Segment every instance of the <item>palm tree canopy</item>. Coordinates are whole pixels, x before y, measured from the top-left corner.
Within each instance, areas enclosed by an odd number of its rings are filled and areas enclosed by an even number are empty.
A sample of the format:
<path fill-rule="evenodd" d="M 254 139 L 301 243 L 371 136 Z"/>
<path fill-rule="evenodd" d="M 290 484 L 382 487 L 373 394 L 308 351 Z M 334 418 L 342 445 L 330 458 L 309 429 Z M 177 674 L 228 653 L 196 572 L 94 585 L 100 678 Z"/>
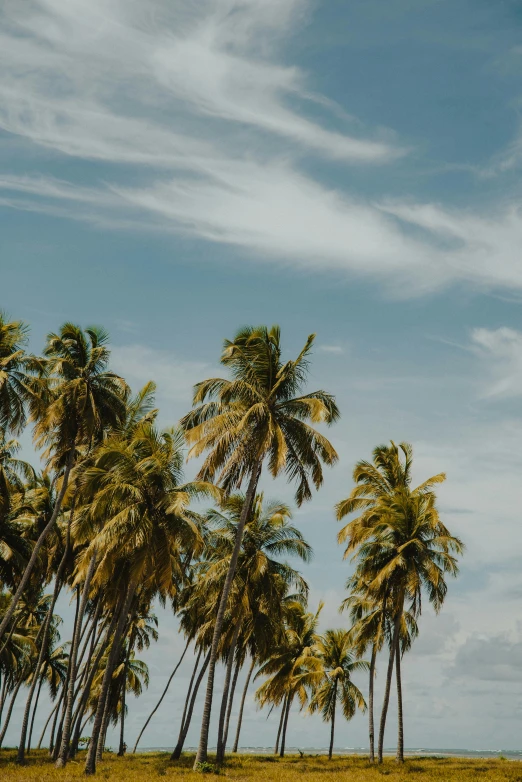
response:
<path fill-rule="evenodd" d="M 367 671 L 370 665 L 365 661 L 358 659 L 354 649 L 350 632 L 338 629 L 336 630 L 327 630 L 324 635 L 320 636 L 316 644 L 317 652 L 321 662 L 321 668 L 317 673 L 318 683 L 315 687 L 309 708 L 311 712 L 320 711 L 324 721 L 331 721 L 337 701 L 341 704 L 344 717 L 348 720 L 352 718 L 358 708 L 362 711 L 366 711 L 366 704 L 362 694 L 351 678 L 353 673 L 359 671 Z"/>
<path fill-rule="evenodd" d="M 9 321 L 5 313 L 0 310 L 0 430 L 18 432 L 22 430 L 26 422 L 26 402 L 28 397 L 26 369 L 28 361 L 25 351 L 28 337 L 28 327 L 21 321 Z"/>
<path fill-rule="evenodd" d="M 333 396 L 323 391 L 303 394 L 314 335 L 309 337 L 302 351 L 295 360 L 283 362 L 279 326 L 242 328 L 232 341 L 225 341 L 220 363 L 230 370 L 231 379 L 211 378 L 196 385 L 193 401 L 195 408 L 181 420 L 188 442 L 193 445 L 188 456 L 194 457 L 209 451 L 198 476 L 208 481 L 217 479 L 227 494 L 240 486 L 244 477 L 253 473 L 266 457 L 272 477 L 285 472 L 289 480 L 297 482 L 296 501 L 298 505 L 311 498 L 311 484 L 318 488 L 323 482 L 322 462 L 331 466 L 338 458 L 329 440 L 310 425 L 323 422 L 329 425 L 339 419 L 339 412 Z"/>

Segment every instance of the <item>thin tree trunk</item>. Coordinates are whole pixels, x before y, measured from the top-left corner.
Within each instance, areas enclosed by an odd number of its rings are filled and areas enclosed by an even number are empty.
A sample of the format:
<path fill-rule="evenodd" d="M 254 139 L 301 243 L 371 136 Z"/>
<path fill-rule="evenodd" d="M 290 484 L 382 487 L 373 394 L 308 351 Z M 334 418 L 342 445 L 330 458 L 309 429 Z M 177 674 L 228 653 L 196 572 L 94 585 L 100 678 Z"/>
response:
<path fill-rule="evenodd" d="M 126 655 L 123 674 L 123 679 L 121 699 L 121 710 L 120 733 L 118 756 L 122 757 L 125 753 L 124 737 L 125 721 L 126 692 L 127 676 L 128 665 L 130 653 L 130 642 Z"/>
<path fill-rule="evenodd" d="M 184 705 L 181 722 L 180 735 L 185 723 L 187 712 L 188 707 L 191 696 L 194 683 L 195 676 L 198 669 L 201 656 L 203 651 L 202 647 L 200 647 L 192 673 L 187 694 Z"/>
<path fill-rule="evenodd" d="M 241 729 L 242 723 L 243 713 L 247 692 L 252 674 L 255 666 L 255 658 L 253 658 L 248 672 L 247 677 L 243 691 L 241 700 L 236 733 L 234 742 L 232 750 L 232 753 L 237 753 L 239 740 Z"/>
<path fill-rule="evenodd" d="M 369 717 L 369 736 L 370 754 L 369 759 L 372 764 L 375 760 L 374 747 L 375 736 L 374 733 L 374 693 L 375 673 L 376 655 L 377 651 L 375 645 L 372 648 L 372 652 L 370 664 L 369 681 L 369 701 L 368 705 Z"/>
<path fill-rule="evenodd" d="M 87 754 L 85 769 L 86 774 L 91 775 L 95 773 L 96 767 L 96 754 L 98 741 L 102 725 L 103 713 L 109 690 L 113 670 L 131 603 L 137 586 L 135 582 L 130 582 L 119 615 L 102 682 L 99 699 L 94 721 L 92 735 Z"/>
<path fill-rule="evenodd" d="M 329 751 L 329 760 L 332 759 L 334 743 L 335 723 L 336 710 L 337 700 L 337 689 L 338 681 L 336 678 L 334 685 L 333 710 L 332 714 L 331 727 L 331 731 Z"/>
<path fill-rule="evenodd" d="M 400 763 L 404 763 L 404 738 L 403 715 L 402 688 L 400 639 L 399 638 L 396 648 L 396 676 L 397 690 L 398 712 L 398 740 L 396 761 Z"/>
<path fill-rule="evenodd" d="M 171 755 L 171 760 L 177 760 L 180 758 L 191 721 L 196 698 L 199 688 L 210 662 L 211 652 L 210 649 L 206 656 L 202 667 L 195 683 L 185 721 L 181 729 L 177 744 Z"/>
<path fill-rule="evenodd" d="M 226 608 L 236 568 L 246 522 L 250 515 L 261 471 L 261 460 L 254 467 L 250 479 L 237 529 L 235 542 L 220 600 L 218 611 L 214 628 L 211 650 L 209 669 L 199 744 L 194 764 L 194 771 L 198 768 L 199 764 L 207 760 L 208 750 L 208 741 L 213 694 L 215 670 L 218 654 L 218 649 L 221 638 Z"/>
<path fill-rule="evenodd" d="M 35 718 L 36 713 L 38 706 L 41 691 L 42 687 L 45 677 L 45 672 L 40 676 L 40 680 L 37 692 L 31 720 L 28 738 L 27 743 L 27 754 L 30 754 L 32 736 Z"/>
<path fill-rule="evenodd" d="M 77 749 L 82 730 L 82 721 L 93 681 L 101 660 L 111 640 L 118 618 L 118 612 L 116 609 L 113 613 L 110 624 L 106 629 L 104 639 L 91 666 L 83 687 L 82 693 L 75 718 L 75 727 L 71 746 Z M 104 631 L 102 626 L 101 631 Z"/>
<path fill-rule="evenodd" d="M 46 731 L 50 721 L 58 708 L 58 703 L 56 703 L 49 715 L 43 729 L 36 749 L 39 750 L 41 747 L 42 742 Z"/>
<path fill-rule="evenodd" d="M 240 608 L 240 616 L 238 616 L 234 629 L 228 654 L 224 684 L 219 718 L 216 760 L 217 764 L 221 765 L 224 759 L 225 751 L 224 740 L 224 730 L 228 699 L 235 651 L 241 626 L 241 616 L 242 612 Z"/>
<path fill-rule="evenodd" d="M 62 733 L 62 738 L 61 745 L 56 763 L 56 768 L 61 768 L 65 766 L 68 759 L 72 725 L 72 718 L 77 672 L 77 659 L 80 642 L 83 618 L 88 598 L 91 581 L 94 573 L 96 562 L 96 554 L 93 554 L 89 563 L 81 598 L 77 620 L 74 631 L 71 648 L 69 662 L 70 673 L 69 678 L 66 699 L 65 715 Z"/>
<path fill-rule="evenodd" d="M 109 686 L 105 701 L 100 731 L 99 733 L 96 751 L 96 763 L 101 762 L 103 758 L 103 754 L 106 743 L 106 738 L 110 717 L 110 684 Z"/>
<path fill-rule="evenodd" d="M 168 690 L 174 676 L 182 662 L 186 652 L 193 638 L 189 638 L 181 656 L 170 676 L 158 702 L 150 714 L 140 732 L 136 740 L 133 750 L 133 754 L 135 753 L 139 742 L 150 721 L 160 706 Z M 199 653 L 201 655 L 201 649 Z M 198 660 L 199 662 L 199 655 Z"/>
<path fill-rule="evenodd" d="M 230 693 L 228 700 L 228 704 L 225 724 L 223 740 L 223 746 L 225 752 L 227 744 L 231 716 L 234 698 L 238 678 L 241 666 L 239 659 L 236 664 L 231 686 Z"/>
<path fill-rule="evenodd" d="M 64 687 L 64 694 L 62 702 L 62 709 L 59 724 L 57 738 L 53 752 L 52 758 L 53 762 L 56 762 L 60 753 L 62 741 L 64 722 L 66 714 L 67 702 L 67 695 L 71 674 L 71 666 L 68 664 Z M 78 622 L 79 613 L 80 597 L 79 588 L 76 588 L 76 605 L 74 622 L 73 627 L 73 638 L 75 634 Z"/>
<path fill-rule="evenodd" d="M 9 683 L 11 677 L 6 673 L 3 678 L 2 688 L 1 692 L 0 709 L 0 726 L 1 724 L 1 720 L 6 699 L 8 693 Z"/>
<path fill-rule="evenodd" d="M 9 705 L 5 720 L 0 734 L 0 750 L 11 718 L 14 705 L 17 696 L 23 681 L 21 677 L 13 692 Z"/>
<path fill-rule="evenodd" d="M 394 629 L 389 658 L 386 681 L 385 691 L 383 704 L 380 721 L 378 749 L 378 763 L 382 765 L 383 759 L 383 749 L 386 720 L 390 694 L 391 684 L 392 680 L 396 646 L 399 632 L 400 616 L 399 613 L 394 622 Z"/>
<path fill-rule="evenodd" d="M 283 703 L 279 723 L 275 747 L 274 748 L 274 755 L 277 755 L 279 751 L 279 746 L 284 719 L 286 712 L 286 708 L 289 695 L 286 695 L 283 701 Z"/>
<path fill-rule="evenodd" d="M 56 500 L 52 515 L 50 520 L 40 535 L 32 551 L 31 556 L 15 593 L 10 603 L 9 607 L 0 624 L 0 639 L 2 638 L 9 623 L 15 611 L 21 596 L 26 587 L 38 558 L 41 549 L 46 539 L 53 528 L 58 517 L 67 488 L 71 471 L 73 464 L 75 451 L 74 446 L 70 449 L 60 491 Z"/>
<path fill-rule="evenodd" d="M 75 500 L 73 500 L 70 517 L 67 527 L 66 544 L 64 550 L 55 578 L 55 583 L 52 600 L 46 615 L 44 623 L 40 649 L 34 677 L 30 687 L 22 722 L 22 727 L 17 757 L 17 764 L 24 764 L 25 760 L 25 751 L 26 739 L 30 710 L 37 682 L 36 672 L 40 672 L 48 651 L 49 641 L 49 632 L 56 603 L 62 587 L 62 578 L 69 552 L 70 542 L 70 534 L 71 516 L 74 510 Z"/>
<path fill-rule="evenodd" d="M 57 722 L 64 695 L 64 691 L 63 687 L 61 692 L 60 697 L 56 706 L 56 711 L 52 725 L 50 740 L 49 749 L 49 755 L 53 756 L 52 755 L 54 750 L 55 740 L 54 742 Z"/>
<path fill-rule="evenodd" d="M 285 715 L 284 719 L 282 732 L 281 741 L 280 757 L 284 757 L 285 753 L 286 737 L 289 715 L 290 710 L 293 699 L 293 695 L 289 695 L 288 698 Z"/>

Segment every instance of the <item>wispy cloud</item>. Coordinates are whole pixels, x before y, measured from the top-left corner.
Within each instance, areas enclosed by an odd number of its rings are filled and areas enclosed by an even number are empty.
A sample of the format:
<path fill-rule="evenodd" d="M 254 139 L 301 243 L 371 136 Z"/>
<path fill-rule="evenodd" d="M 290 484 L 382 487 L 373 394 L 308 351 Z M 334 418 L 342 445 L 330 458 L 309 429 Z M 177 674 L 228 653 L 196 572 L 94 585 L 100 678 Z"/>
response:
<path fill-rule="evenodd" d="M 485 393 L 488 397 L 510 398 L 522 395 L 522 332 L 505 327 L 494 330 L 479 328 L 474 329 L 472 333 L 472 346 L 479 357 L 483 359 L 489 381 Z"/>
<path fill-rule="evenodd" d="M 191 5 L 178 0 L 68 0 L 28 0 L 23 5 L 12 0 L 4 5 L 0 37 L 0 127 L 32 148 L 32 176 L 2 175 L 0 204 L 123 229 L 162 229 L 236 246 L 257 261 L 284 261 L 305 269 L 375 277 L 398 295 L 415 295 L 461 281 L 484 287 L 522 289 L 522 272 L 517 249 L 522 238 L 522 207 L 510 204 L 489 214 L 456 211 L 439 205 L 368 200 L 355 194 L 332 188 L 302 170 L 302 154 L 359 165 L 377 165 L 395 161 L 406 152 L 390 133 L 362 132 L 359 124 L 310 90 L 306 74 L 280 55 L 283 44 L 310 12 L 309 0 L 205 0 Z M 53 180 L 48 173 L 53 157 L 66 155 L 91 163 L 87 177 L 78 166 L 74 181 Z M 42 151 L 40 175 L 34 175 L 38 149 Z"/>
<path fill-rule="evenodd" d="M 318 349 L 323 352 L 334 354 L 342 354 L 345 352 L 343 347 L 339 345 L 329 344 L 318 344 Z"/>

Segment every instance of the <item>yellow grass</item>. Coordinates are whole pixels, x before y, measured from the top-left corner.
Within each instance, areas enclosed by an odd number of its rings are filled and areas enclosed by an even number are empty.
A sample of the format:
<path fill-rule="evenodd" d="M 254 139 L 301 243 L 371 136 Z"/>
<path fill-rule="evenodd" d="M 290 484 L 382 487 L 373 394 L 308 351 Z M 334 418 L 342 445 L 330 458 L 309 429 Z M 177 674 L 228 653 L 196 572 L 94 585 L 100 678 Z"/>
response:
<path fill-rule="evenodd" d="M 507 780 L 511 782 L 522 782 L 522 765 L 516 761 L 512 762 L 499 759 L 492 760 L 419 758 L 409 759 L 400 767 L 390 758 L 381 766 L 371 766 L 364 757 L 334 757 L 331 762 L 323 756 L 288 757 L 282 760 L 271 756 L 237 756 L 228 760 L 220 776 L 232 780 L 244 782 L 263 780 L 270 782 L 375 782 L 384 778 L 392 782 L 433 780 L 437 782 L 487 782 L 491 780 Z M 193 756 L 184 756 L 178 763 L 171 763 L 167 753 L 152 753 L 121 758 L 106 753 L 104 762 L 98 765 L 96 779 L 118 782 L 146 782 L 150 780 L 191 782 L 218 779 L 214 774 L 197 774 L 192 771 Z M 25 768 L 14 763 L 16 753 L 11 750 L 0 751 L 0 779 L 21 782 L 66 782 L 83 778 L 83 753 L 64 770 L 57 770 L 48 760 L 46 751 L 31 755 Z"/>

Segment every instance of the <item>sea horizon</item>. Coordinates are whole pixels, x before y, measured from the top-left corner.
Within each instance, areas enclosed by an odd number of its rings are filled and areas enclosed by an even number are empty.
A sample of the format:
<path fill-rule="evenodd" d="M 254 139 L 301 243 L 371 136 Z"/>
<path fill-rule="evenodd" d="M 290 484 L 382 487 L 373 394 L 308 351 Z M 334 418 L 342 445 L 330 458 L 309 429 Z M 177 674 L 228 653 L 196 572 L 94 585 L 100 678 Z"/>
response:
<path fill-rule="evenodd" d="M 495 759 L 502 757 L 514 760 L 522 760 L 522 749 L 483 749 L 424 747 L 406 747 L 404 751 L 407 756 L 429 756 L 462 758 Z M 328 747 L 298 746 L 288 746 L 285 754 L 297 754 L 301 752 L 306 755 L 317 755 L 328 754 Z M 273 746 L 243 746 L 238 749 L 238 754 L 266 755 L 273 754 Z M 334 747 L 333 754 L 338 755 L 363 755 L 369 753 L 369 747 Z M 159 752 L 171 752 L 175 746 L 151 746 L 136 749 L 136 753 Z M 388 756 L 396 754 L 396 747 L 384 748 L 384 754 Z M 197 747 L 185 747 L 184 752 L 196 752 Z M 214 752 L 217 748 L 210 746 L 209 751 Z"/>

